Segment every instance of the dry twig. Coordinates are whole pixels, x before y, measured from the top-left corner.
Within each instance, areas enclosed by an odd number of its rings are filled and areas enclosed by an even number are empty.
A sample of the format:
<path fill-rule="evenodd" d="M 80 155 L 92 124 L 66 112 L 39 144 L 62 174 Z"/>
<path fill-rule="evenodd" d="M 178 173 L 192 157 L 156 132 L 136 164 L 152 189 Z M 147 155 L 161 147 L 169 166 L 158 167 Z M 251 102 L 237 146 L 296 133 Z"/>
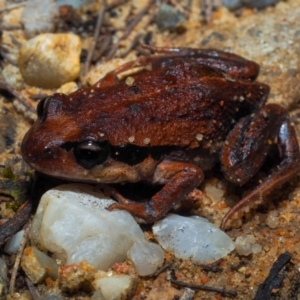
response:
<path fill-rule="evenodd" d="M 31 113 L 35 114 L 35 110 L 33 106 L 28 102 L 26 98 L 21 95 L 18 91 L 9 84 L 3 80 L 0 80 L 0 89 L 2 89 L 8 92 L 17 98 L 18 100 L 21 104 L 23 106 Z"/>
<path fill-rule="evenodd" d="M 20 263 L 23 251 L 28 240 L 28 236 L 31 225 L 31 222 L 28 222 L 25 228 L 24 235 L 20 244 L 20 246 L 18 252 L 16 256 L 15 262 L 12 271 L 11 278 L 9 286 L 9 294 L 13 294 L 14 292 L 15 281 Z"/>
<path fill-rule="evenodd" d="M 197 290 L 202 290 L 211 292 L 215 292 L 225 296 L 236 296 L 237 294 L 237 292 L 236 291 L 228 290 L 222 288 L 218 288 L 210 286 L 194 284 L 192 284 L 174 279 L 169 280 L 174 284 L 179 286 L 186 287 Z"/>
<path fill-rule="evenodd" d="M 112 47 L 110 51 L 107 55 L 105 59 L 105 61 L 107 61 L 111 59 L 113 57 L 119 46 L 121 41 L 128 37 L 134 28 L 140 21 L 149 9 L 153 3 L 153 0 L 149 0 L 149 1 L 145 7 L 140 10 L 140 11 L 133 19 L 130 23 L 125 30 L 123 35 L 120 38 L 117 43 L 115 43 Z"/>
<path fill-rule="evenodd" d="M 2 244 L 21 228 L 26 222 L 28 220 L 32 210 L 33 205 L 31 200 L 27 200 L 19 209 L 15 214 L 13 218 L 9 220 L 0 226 L 0 245 Z"/>
<path fill-rule="evenodd" d="M 40 298 L 40 296 L 37 290 L 37 289 L 28 277 L 25 277 L 25 280 L 31 295 L 33 299 L 34 300 L 39 300 Z"/>
<path fill-rule="evenodd" d="M 0 54 L 4 59 L 10 63 L 15 66 L 17 66 L 17 62 L 10 57 L 5 50 L 5 48 L 1 47 L 0 48 Z"/>
<path fill-rule="evenodd" d="M 254 299 L 257 300 L 266 300 L 270 299 L 272 292 L 273 289 L 279 288 L 282 283 L 284 279 L 284 275 L 280 274 L 279 273 L 284 266 L 291 260 L 292 256 L 289 252 L 284 252 L 286 253 L 282 253 L 274 263 L 270 271 L 268 276 L 262 284 L 260 284 L 257 291 Z"/>
<path fill-rule="evenodd" d="M 103 20 L 103 18 L 106 8 L 106 0 L 102 0 L 102 4 L 100 9 L 99 9 L 97 21 L 96 25 L 93 39 L 92 43 L 88 52 L 87 58 L 85 63 L 84 72 L 85 76 L 88 73 L 89 69 L 92 59 L 96 46 L 98 37 L 99 37 L 100 32 Z"/>

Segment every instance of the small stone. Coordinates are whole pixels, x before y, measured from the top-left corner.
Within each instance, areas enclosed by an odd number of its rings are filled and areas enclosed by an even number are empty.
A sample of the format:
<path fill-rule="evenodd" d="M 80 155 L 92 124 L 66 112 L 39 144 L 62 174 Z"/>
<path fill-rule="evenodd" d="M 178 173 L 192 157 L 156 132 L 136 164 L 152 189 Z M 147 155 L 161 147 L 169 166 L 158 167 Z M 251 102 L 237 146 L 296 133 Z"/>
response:
<path fill-rule="evenodd" d="M 177 8 L 173 6 L 163 3 L 160 7 L 155 17 L 155 21 L 160 29 L 164 30 L 167 29 L 173 29 L 179 26 L 184 22 L 185 18 Z"/>
<path fill-rule="evenodd" d="M 208 198 L 209 197 L 214 203 L 216 202 L 220 202 L 222 200 L 222 196 L 223 198 L 225 192 L 224 189 L 221 189 L 209 183 L 207 183 L 204 188 L 204 192 Z"/>
<path fill-rule="evenodd" d="M 252 247 L 252 253 L 255 254 L 260 253 L 262 250 L 262 246 L 259 244 L 254 244 Z"/>
<path fill-rule="evenodd" d="M 256 241 L 254 236 L 250 234 L 248 235 L 244 236 L 246 237 L 241 236 L 236 239 L 235 244 L 236 250 L 239 255 L 247 256 L 251 254 L 253 251 L 252 247 L 255 243 Z"/>
<path fill-rule="evenodd" d="M 42 33 L 51 32 L 55 30 L 56 23 L 59 15 L 59 9 L 57 4 L 52 0 L 29 0 L 26 4 L 22 13 L 21 17 L 21 21 L 23 24 L 25 31 L 25 35 L 28 37 L 32 37 Z"/>
<path fill-rule="evenodd" d="M 94 290 L 100 290 L 105 299 L 121 300 L 124 299 L 132 299 L 133 294 L 136 289 L 139 282 L 138 278 L 132 275 L 112 275 L 114 276 L 104 277 L 95 279 L 93 283 Z"/>
<path fill-rule="evenodd" d="M 22 45 L 19 55 L 18 63 L 22 76 L 27 84 L 44 88 L 57 88 L 67 82 L 75 80 L 79 76 L 80 68 L 80 62 L 81 42 L 79 37 L 74 34 L 71 33 L 67 34 L 41 34 L 29 40 Z"/>
<path fill-rule="evenodd" d="M 278 212 L 276 211 L 270 211 L 268 214 L 268 215 L 266 219 L 266 223 L 269 227 L 273 229 L 277 228 L 279 223 L 278 216 Z"/>
<path fill-rule="evenodd" d="M 228 235 L 212 224 L 205 219 L 197 216 L 189 217 L 184 217 L 173 214 L 169 214 L 166 218 L 155 223 L 153 227 L 153 232 L 160 245 L 166 250 L 174 254 L 177 258 L 186 259 L 190 259 L 194 262 L 199 263 L 211 263 L 225 256 L 234 249 L 234 244 Z"/>
<path fill-rule="evenodd" d="M 88 291 L 93 291 L 92 284 L 95 277 L 94 267 L 90 266 L 87 262 L 83 261 L 83 262 L 62 267 L 59 272 L 59 284 L 61 288 L 64 292 L 68 292 L 72 293 L 81 289 Z"/>
<path fill-rule="evenodd" d="M 183 291 L 183 293 L 181 297 L 180 296 L 180 300 L 190 300 L 194 299 L 194 297 L 195 291 L 189 288 L 184 288 Z"/>
<path fill-rule="evenodd" d="M 126 258 L 127 253 L 134 243 L 141 240 L 146 241 L 143 232 L 134 219 L 128 212 L 120 210 L 109 211 L 105 208 L 116 202 L 104 196 L 100 191 L 95 191 L 93 186 L 85 184 L 71 184 L 56 187 L 43 195 L 36 213 L 34 217 L 31 229 L 31 240 L 35 243 L 55 254 L 55 257 L 61 259 L 62 263 L 68 265 L 77 264 L 85 260 L 97 270 L 106 270 L 112 266 L 115 262 L 123 262 Z M 157 265 L 157 261 L 152 262 L 147 261 L 151 266 Z M 134 255 L 139 256 L 138 250 Z M 144 251 L 143 246 L 140 251 Z"/>
<path fill-rule="evenodd" d="M 11 255 L 14 254 L 16 254 L 20 246 L 20 244 L 24 235 L 24 230 L 21 230 L 12 236 L 6 243 L 4 249 L 5 252 Z"/>
<path fill-rule="evenodd" d="M 162 248 L 158 244 L 152 243 L 143 240 L 139 240 L 135 242 L 128 252 L 128 258 L 131 260 L 136 271 L 140 276 L 147 276 L 153 274 L 157 269 L 163 265 L 164 259 L 164 252 Z"/>
<path fill-rule="evenodd" d="M 58 266 L 55 260 L 51 258 L 41 251 L 34 247 L 28 247 L 24 250 L 21 262 L 21 266 L 24 271 L 31 281 L 35 284 L 40 283 L 47 277 L 54 279 L 58 278 Z"/>

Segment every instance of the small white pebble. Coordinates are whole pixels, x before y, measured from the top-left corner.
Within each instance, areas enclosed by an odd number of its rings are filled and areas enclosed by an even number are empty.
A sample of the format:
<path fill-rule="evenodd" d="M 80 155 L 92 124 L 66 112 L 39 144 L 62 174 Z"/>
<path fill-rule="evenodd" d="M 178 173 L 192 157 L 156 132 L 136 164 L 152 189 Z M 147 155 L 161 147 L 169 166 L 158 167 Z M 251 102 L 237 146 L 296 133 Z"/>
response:
<path fill-rule="evenodd" d="M 249 234 L 244 237 L 242 236 L 238 237 L 235 242 L 236 250 L 237 251 L 239 255 L 247 256 L 251 254 L 253 252 L 252 247 L 254 243 L 255 245 L 255 238 L 253 235 Z"/>
<path fill-rule="evenodd" d="M 279 224 L 278 217 L 278 212 L 274 211 L 270 211 L 272 212 L 269 212 L 268 217 L 267 215 L 266 223 L 270 228 L 274 229 L 278 227 L 278 222 Z"/>
<path fill-rule="evenodd" d="M 252 246 L 252 250 L 253 254 L 256 254 L 261 252 L 262 250 L 262 246 L 259 244 L 255 244 Z"/>

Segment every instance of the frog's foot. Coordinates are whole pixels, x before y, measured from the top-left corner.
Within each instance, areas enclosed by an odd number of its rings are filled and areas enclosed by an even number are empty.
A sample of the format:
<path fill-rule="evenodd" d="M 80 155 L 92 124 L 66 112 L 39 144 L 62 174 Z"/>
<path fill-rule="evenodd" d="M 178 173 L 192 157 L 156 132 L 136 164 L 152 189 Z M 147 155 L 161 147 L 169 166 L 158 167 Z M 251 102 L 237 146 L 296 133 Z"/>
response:
<path fill-rule="evenodd" d="M 154 174 L 153 182 L 159 184 L 164 184 L 164 187 L 153 196 L 150 200 L 141 203 L 129 200 L 125 198 L 116 191 L 113 195 L 119 202 L 119 204 L 114 204 L 109 207 L 109 210 L 116 209 L 120 209 L 128 211 L 135 217 L 142 220 L 146 223 L 151 223 L 165 216 L 168 212 L 189 195 L 191 191 L 200 184 L 204 176 L 202 170 L 198 167 L 192 164 L 184 162 L 162 161 L 157 167 Z"/>
<path fill-rule="evenodd" d="M 136 217 L 139 223 L 150 223 L 155 221 L 158 217 L 148 203 L 139 203 L 135 201 L 130 200 L 121 195 L 116 189 L 110 186 L 106 185 L 102 187 L 101 188 L 106 196 L 111 197 L 112 197 L 118 201 L 118 203 L 113 204 L 108 207 L 108 210 L 111 211 L 117 209 L 121 210 L 125 210 L 132 214 L 135 218 Z"/>
<path fill-rule="evenodd" d="M 281 161 L 277 168 L 268 178 L 249 194 L 228 211 L 223 219 L 220 228 L 224 230 L 229 219 L 237 212 L 247 205 L 263 197 L 275 188 L 286 182 L 300 171 L 300 156 L 297 138 L 295 131 L 289 119 L 288 113 L 281 107 L 275 104 L 270 104 L 262 108 L 254 117 L 242 118 L 228 136 L 224 146 L 221 158 L 223 172 L 230 181 L 241 184 L 247 182 L 251 177 L 255 175 L 263 163 L 266 156 L 269 152 L 272 145 L 277 146 L 279 150 Z"/>
<path fill-rule="evenodd" d="M 161 217 L 156 211 L 152 208 L 150 203 L 140 203 L 126 199 L 126 198 L 122 197 L 122 201 L 124 201 L 123 203 L 119 203 L 119 204 L 116 203 L 109 206 L 108 210 L 110 211 L 115 210 L 115 209 L 128 211 L 136 219 L 138 223 L 152 223 L 154 222 Z"/>

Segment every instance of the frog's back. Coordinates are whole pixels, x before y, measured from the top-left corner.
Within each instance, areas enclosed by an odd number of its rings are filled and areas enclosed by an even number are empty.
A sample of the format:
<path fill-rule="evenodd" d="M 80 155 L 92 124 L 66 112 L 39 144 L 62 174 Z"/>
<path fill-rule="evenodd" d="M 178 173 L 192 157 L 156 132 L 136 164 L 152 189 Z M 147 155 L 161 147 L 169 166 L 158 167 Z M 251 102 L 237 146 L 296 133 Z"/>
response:
<path fill-rule="evenodd" d="M 92 87 L 91 89 L 80 90 L 70 95 L 75 105 L 71 104 L 68 109 L 69 113 L 74 114 L 82 136 L 93 133 L 98 135 L 104 140 L 108 140 L 112 145 L 133 144 L 140 146 L 161 146 L 168 145 L 193 148 L 207 146 L 209 141 L 223 141 L 229 131 L 237 120 L 244 115 L 248 114 L 265 100 L 260 100 L 268 86 L 254 82 L 234 79 L 223 75 L 220 71 L 192 62 L 184 61 L 184 62 L 131 76 L 130 81 L 124 80 L 112 86 L 101 88 Z"/>

